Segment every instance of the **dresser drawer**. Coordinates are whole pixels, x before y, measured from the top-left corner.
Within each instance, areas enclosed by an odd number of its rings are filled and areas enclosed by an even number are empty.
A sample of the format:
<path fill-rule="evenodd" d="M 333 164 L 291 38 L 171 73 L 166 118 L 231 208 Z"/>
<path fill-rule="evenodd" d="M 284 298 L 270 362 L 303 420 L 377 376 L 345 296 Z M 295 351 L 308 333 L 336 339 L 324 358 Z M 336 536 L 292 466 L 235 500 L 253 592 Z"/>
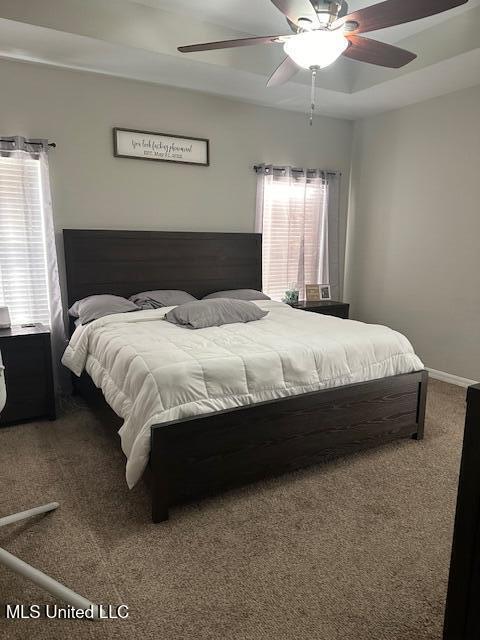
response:
<path fill-rule="evenodd" d="M 0 346 L 7 379 L 11 380 L 26 376 L 30 376 L 41 375 L 45 368 L 46 348 L 45 340 L 40 340 L 29 336 L 13 341 L 1 341 Z"/>
<path fill-rule="evenodd" d="M 294 308 L 305 311 L 318 314 L 333 316 L 344 319 L 349 319 L 349 304 L 347 303 L 335 301 L 320 301 L 316 302 L 312 301 L 301 301 L 293 306 Z"/>
<path fill-rule="evenodd" d="M 45 417 L 49 415 L 50 409 L 45 385 L 39 384 L 37 379 L 34 387 L 27 387 L 34 382 L 26 379 L 24 386 L 8 384 L 8 380 L 6 383 L 7 389 L 7 403 L 1 415 L 0 425 L 15 422 L 26 421 L 35 418 Z"/>
<path fill-rule="evenodd" d="M 0 331 L 0 349 L 5 370 L 6 404 L 0 415 L 0 426 L 35 419 L 48 418 L 53 419 L 55 415 L 55 406 L 50 341 L 50 335 L 46 329 L 38 326 L 31 328 L 14 328 Z"/>
<path fill-rule="evenodd" d="M 343 305 L 338 307 L 327 307 L 322 309 L 314 312 L 324 315 L 328 315 L 337 317 L 345 319 L 348 319 L 349 314 L 348 305 Z"/>

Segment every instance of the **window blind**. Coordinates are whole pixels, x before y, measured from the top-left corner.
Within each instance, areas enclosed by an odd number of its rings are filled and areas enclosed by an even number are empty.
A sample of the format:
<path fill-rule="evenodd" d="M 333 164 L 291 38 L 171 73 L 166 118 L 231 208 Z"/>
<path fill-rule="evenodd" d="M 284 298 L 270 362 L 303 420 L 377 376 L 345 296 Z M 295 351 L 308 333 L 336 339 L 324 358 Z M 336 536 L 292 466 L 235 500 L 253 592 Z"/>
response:
<path fill-rule="evenodd" d="M 327 248 L 327 219 L 326 210 L 328 201 L 327 186 L 326 182 L 320 178 L 312 178 L 275 175 L 261 176 L 263 197 L 262 207 L 263 227 L 263 289 L 272 298 L 281 299 L 288 288 L 294 286 L 299 288 L 302 298 L 305 284 L 328 282 L 328 274 L 323 273 Z"/>
<path fill-rule="evenodd" d="M 50 321 L 47 262 L 40 168 L 40 160 L 29 157 L 0 157 L 0 306 L 8 306 L 12 324 L 39 322 L 48 326 Z"/>

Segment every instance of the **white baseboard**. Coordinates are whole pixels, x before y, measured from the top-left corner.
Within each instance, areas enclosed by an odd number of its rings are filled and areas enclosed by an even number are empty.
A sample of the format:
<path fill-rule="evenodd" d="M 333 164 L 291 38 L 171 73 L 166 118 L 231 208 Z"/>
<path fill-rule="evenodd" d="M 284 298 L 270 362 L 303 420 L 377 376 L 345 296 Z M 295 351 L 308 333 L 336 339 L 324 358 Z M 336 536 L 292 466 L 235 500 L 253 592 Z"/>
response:
<path fill-rule="evenodd" d="M 478 382 L 473 380 L 468 379 L 448 373 L 427 367 L 426 368 L 428 371 L 431 378 L 448 383 L 462 387 L 467 387 L 478 384 Z"/>

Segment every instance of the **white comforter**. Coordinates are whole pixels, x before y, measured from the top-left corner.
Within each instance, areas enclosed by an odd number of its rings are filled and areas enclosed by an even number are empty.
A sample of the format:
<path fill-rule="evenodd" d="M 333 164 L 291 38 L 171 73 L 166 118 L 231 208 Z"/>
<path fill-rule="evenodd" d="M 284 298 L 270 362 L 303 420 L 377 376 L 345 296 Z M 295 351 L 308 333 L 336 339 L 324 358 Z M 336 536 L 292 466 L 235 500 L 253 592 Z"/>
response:
<path fill-rule="evenodd" d="M 150 446 L 150 428 L 153 424 L 282 397 L 420 370 L 424 366 L 404 336 L 384 326 L 372 325 L 301 311 L 275 301 L 257 301 L 258 306 L 270 312 L 264 319 L 244 324 L 239 323 L 197 330 L 181 328 L 165 321 L 162 316 L 173 307 L 108 316 L 76 329 L 61 361 L 78 376 L 86 369 L 113 409 L 125 422 L 119 431 L 123 450 L 127 458 L 126 477 L 129 487 L 133 487 L 140 477 L 148 461 Z"/>

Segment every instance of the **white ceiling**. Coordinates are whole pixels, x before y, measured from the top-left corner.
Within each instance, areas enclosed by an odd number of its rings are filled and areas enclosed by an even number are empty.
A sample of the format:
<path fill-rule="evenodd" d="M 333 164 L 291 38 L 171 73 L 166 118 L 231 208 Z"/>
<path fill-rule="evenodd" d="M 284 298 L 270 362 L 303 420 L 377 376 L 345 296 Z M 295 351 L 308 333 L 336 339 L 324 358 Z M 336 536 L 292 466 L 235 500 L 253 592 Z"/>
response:
<path fill-rule="evenodd" d="M 269 0 L 96 0 L 0 0 L 0 56 L 108 74 L 198 90 L 283 109 L 306 111 L 309 100 L 309 73 L 304 71 L 282 87 L 267 89 L 265 85 L 268 77 L 284 56 L 280 45 L 262 46 L 182 55 L 175 50 L 178 45 L 239 37 L 246 34 L 265 35 L 289 32 L 283 16 Z M 342 58 L 320 74 L 317 100 L 319 112 L 352 119 L 406 105 L 480 83 L 480 0 L 470 0 L 466 5 L 437 16 L 371 34 L 377 39 L 403 46 L 418 53 L 419 59 L 400 71 L 386 70 Z M 353 0 L 349 3 L 351 11 L 373 3 L 368 0 Z"/>
<path fill-rule="evenodd" d="M 138 3 L 176 13 L 187 19 L 192 16 L 204 21 L 230 28 L 249 34 L 264 35 L 288 33 L 289 31 L 284 17 L 269 0 L 134 0 Z M 473 6 L 480 6 L 480 0 L 471 0 L 467 4 L 452 10 L 448 14 L 442 14 L 411 23 L 375 32 L 375 38 L 393 43 L 466 11 Z M 375 4 L 378 0 L 349 0 L 349 12 Z M 119 0 L 110 0 L 116 2 Z"/>

